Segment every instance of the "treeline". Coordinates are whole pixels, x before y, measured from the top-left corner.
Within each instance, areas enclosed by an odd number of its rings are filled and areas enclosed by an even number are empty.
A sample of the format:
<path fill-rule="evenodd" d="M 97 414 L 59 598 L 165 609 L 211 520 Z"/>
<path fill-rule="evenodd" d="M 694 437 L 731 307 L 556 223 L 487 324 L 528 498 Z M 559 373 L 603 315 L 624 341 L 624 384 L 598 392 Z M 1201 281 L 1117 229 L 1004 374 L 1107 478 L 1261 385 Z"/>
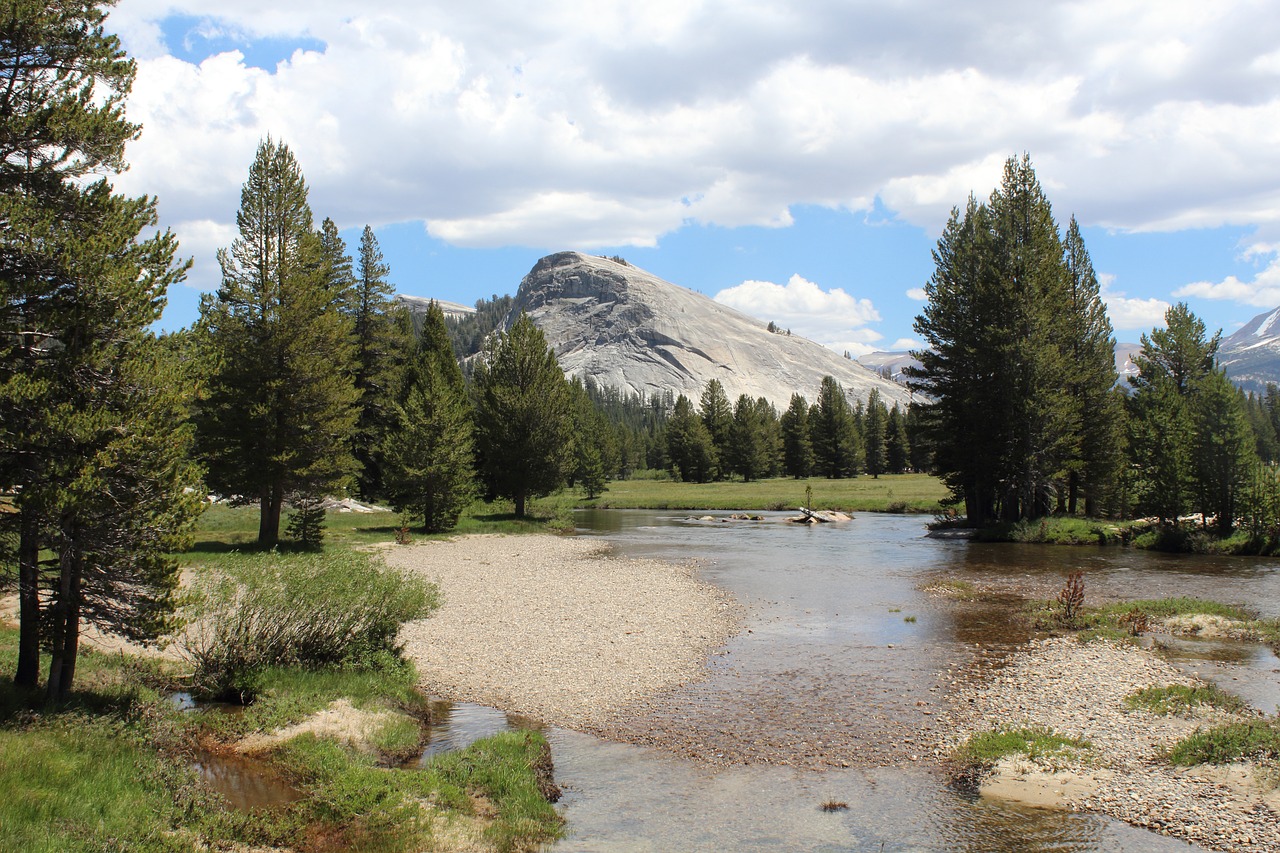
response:
<path fill-rule="evenodd" d="M 1242 521 L 1274 537 L 1280 525 L 1276 467 L 1279 393 L 1269 389 L 1264 399 L 1247 399 L 1227 378 L 1215 359 L 1220 335 L 1207 336 L 1205 326 L 1183 303 L 1168 309 L 1164 327 L 1142 336 L 1138 375 L 1121 387 L 1114 366 L 1114 339 L 1093 267 L 1074 216 L 1062 235 L 1027 156 L 1008 160 L 1001 185 L 984 204 L 971 196 L 964 210 L 954 209 L 934 252 L 935 271 L 926 287 L 928 304 L 914 326 L 925 342 L 918 368 L 908 370 L 909 384 L 928 401 L 918 408 L 922 433 L 935 450 L 934 465 L 972 525 L 1035 519 L 1054 513 L 1153 517 L 1170 526 L 1192 513 L 1225 537 Z"/>
<path fill-rule="evenodd" d="M 911 414 L 896 404 L 890 409 L 874 389 L 867 400 L 851 404 L 843 388 L 832 376 L 824 377 L 817 398 L 811 406 L 801 394 L 793 394 L 786 412 L 779 414 L 769 400 L 742 395 L 731 405 L 719 380 L 709 380 L 697 407 L 683 394 L 676 399 L 662 433 L 666 467 L 677 479 L 699 482 L 723 480 L 735 475 L 747 481 L 777 476 L 838 478 L 922 470 L 928 463 L 923 443 L 913 453 L 910 435 Z"/>

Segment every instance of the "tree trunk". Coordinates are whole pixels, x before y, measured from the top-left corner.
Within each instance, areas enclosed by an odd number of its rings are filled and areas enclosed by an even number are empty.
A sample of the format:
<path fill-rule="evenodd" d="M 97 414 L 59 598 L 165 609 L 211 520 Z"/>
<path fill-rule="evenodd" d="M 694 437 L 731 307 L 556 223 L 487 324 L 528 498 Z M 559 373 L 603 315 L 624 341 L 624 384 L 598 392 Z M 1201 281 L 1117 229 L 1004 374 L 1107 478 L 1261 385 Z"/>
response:
<path fill-rule="evenodd" d="M 525 511 L 526 495 L 522 492 L 518 492 L 514 499 L 515 513 L 516 517 L 521 518 L 525 517 Z"/>
<path fill-rule="evenodd" d="M 18 555 L 19 571 L 20 636 L 17 667 L 14 681 L 17 686 L 33 688 L 38 685 L 40 648 L 39 609 L 39 521 L 33 509 L 25 507 L 20 511 L 20 535 Z"/>
<path fill-rule="evenodd" d="M 59 701 L 65 700 L 72 689 L 78 656 L 79 622 L 82 564 L 82 559 L 77 557 L 72 560 L 72 573 L 69 586 L 69 596 L 64 609 L 65 623 L 62 627 L 62 659 L 58 685 L 59 693 L 55 698 Z"/>
<path fill-rule="evenodd" d="M 66 671 L 65 663 L 67 631 L 74 595 L 78 590 L 74 583 L 75 569 L 75 536 L 63 530 L 64 540 L 61 546 L 58 588 L 50 626 L 50 643 L 52 651 L 46 689 L 46 699 L 51 702 L 59 701 L 66 696 L 69 688 L 63 681 Z"/>
<path fill-rule="evenodd" d="M 258 540 L 259 546 L 265 548 L 275 547 L 279 540 L 279 531 L 283 500 L 283 488 L 277 483 L 263 490 L 260 500 L 260 526 Z"/>

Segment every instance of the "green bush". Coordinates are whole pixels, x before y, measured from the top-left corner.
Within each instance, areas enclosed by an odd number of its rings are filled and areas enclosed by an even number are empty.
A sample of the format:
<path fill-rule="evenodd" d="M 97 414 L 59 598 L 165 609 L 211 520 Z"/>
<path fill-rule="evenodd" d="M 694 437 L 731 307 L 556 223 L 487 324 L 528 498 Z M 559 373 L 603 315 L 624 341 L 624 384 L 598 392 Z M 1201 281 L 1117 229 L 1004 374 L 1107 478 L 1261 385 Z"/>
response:
<path fill-rule="evenodd" d="M 284 665 L 320 666 L 356 663 L 393 648 L 400 624 L 427 615 L 439 604 L 435 586 L 385 567 L 369 555 L 347 550 L 323 553 L 264 553 L 243 555 L 223 562 L 219 573 L 209 575 L 196 585 L 186 614 L 190 624 L 181 642 L 194 665 L 197 688 L 213 695 L 255 692 L 257 675 L 268 667 Z"/>

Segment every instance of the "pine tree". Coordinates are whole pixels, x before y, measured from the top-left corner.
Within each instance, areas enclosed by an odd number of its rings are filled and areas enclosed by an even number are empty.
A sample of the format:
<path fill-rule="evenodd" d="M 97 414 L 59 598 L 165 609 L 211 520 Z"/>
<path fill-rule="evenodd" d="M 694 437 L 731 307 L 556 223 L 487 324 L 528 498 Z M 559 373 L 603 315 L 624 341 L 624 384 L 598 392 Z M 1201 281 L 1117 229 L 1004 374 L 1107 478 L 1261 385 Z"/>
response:
<path fill-rule="evenodd" d="M 523 311 L 507 332 L 498 334 L 486 347 L 485 357 L 475 371 L 477 436 L 482 474 L 491 495 L 513 499 L 516 516 L 525 516 L 527 498 L 547 495 L 562 486 L 573 461 L 573 422 L 567 381 L 543 334 Z"/>
<path fill-rule="evenodd" d="M 1207 527 L 1210 517 L 1215 518 L 1217 534 L 1224 539 L 1232 534 L 1243 494 L 1257 462 L 1253 433 L 1245 416 L 1241 394 L 1221 369 L 1214 369 L 1199 381 L 1193 396 L 1192 411 L 1194 438 L 1192 442 L 1193 486 L 1197 507 Z"/>
<path fill-rule="evenodd" d="M 741 476 L 747 483 L 767 475 L 769 467 L 770 443 L 765 420 L 754 399 L 743 393 L 736 402 L 730 429 L 729 454 L 728 459 L 731 470 Z"/>
<path fill-rule="evenodd" d="M 817 399 L 809 414 L 810 433 L 814 456 L 814 472 L 829 478 L 842 478 L 856 476 L 859 471 L 863 449 L 854 425 L 852 412 L 843 388 L 832 376 L 825 376 L 822 381 Z"/>
<path fill-rule="evenodd" d="M 394 421 L 392 410 L 395 376 L 403 367 L 407 356 L 415 347 L 410 324 L 399 316 L 392 300 L 393 289 L 386 279 L 390 272 L 372 229 L 366 225 L 362 233 L 358 254 L 357 269 L 347 302 L 346 312 L 351 321 L 354 353 L 353 362 L 354 384 L 360 395 L 359 413 L 352 437 L 352 453 L 358 465 L 356 485 L 359 494 L 366 499 L 377 497 L 383 491 L 379 450 Z M 448 342 L 448 328 L 442 323 L 432 334 Z M 456 373 L 460 382 L 460 371 L 446 370 L 451 375 Z M 440 350 L 437 340 L 432 351 Z"/>
<path fill-rule="evenodd" d="M 287 146 L 268 139 L 260 145 L 243 189 L 237 223 L 240 236 L 218 254 L 224 280 L 215 297 L 202 300 L 200 321 L 215 366 L 197 419 L 211 487 L 260 506 L 259 545 L 269 548 L 278 541 L 282 504 L 290 494 L 315 494 L 344 487 L 355 466 L 348 446 L 357 415 L 358 394 L 347 366 L 352 363 L 350 323 L 341 311 L 343 295 L 328 289 L 320 242 L 314 231 L 302 171 Z"/>
<path fill-rule="evenodd" d="M 886 469 L 886 457 L 888 433 L 888 410 L 880 396 L 878 389 L 872 389 L 868 398 L 863 426 L 865 453 L 865 470 L 875 478 Z"/>
<path fill-rule="evenodd" d="M 793 393 L 787 411 L 780 417 L 780 425 L 784 473 L 796 479 L 808 478 L 813 466 L 813 449 L 810 435 L 808 403 L 802 394 Z"/>
<path fill-rule="evenodd" d="M 352 259 L 335 223 L 326 216 L 316 236 L 319 242 L 321 273 L 325 289 L 335 295 L 337 303 L 345 311 L 353 313 L 352 307 L 356 299 L 355 290 L 357 283 L 352 271 Z"/>
<path fill-rule="evenodd" d="M 1071 445 L 1074 451 L 1067 460 L 1067 487 L 1063 509 L 1070 514 L 1076 513 L 1078 493 L 1084 491 L 1086 517 L 1096 517 L 1100 498 L 1104 498 L 1112 488 L 1123 462 L 1123 408 L 1121 398 L 1112 393 L 1118 379 L 1115 367 L 1115 341 L 1096 275 L 1074 215 L 1070 220 L 1064 244 L 1064 257 L 1068 287 L 1068 309 L 1065 319 L 1065 348 L 1068 355 L 1066 388 L 1074 410 L 1072 417 L 1079 426 L 1078 440 Z"/>
<path fill-rule="evenodd" d="M 472 413 L 449 339 L 442 310 L 434 301 L 429 305 L 417 350 L 408 363 L 402 402 L 391 402 L 392 427 L 386 432 L 381 449 L 386 490 L 394 508 L 421 522 L 426 533 L 451 529 L 475 496 L 474 429 Z"/>
<path fill-rule="evenodd" d="M 669 466 L 676 477 L 682 481 L 705 483 L 714 478 L 715 450 L 704 423 L 694 410 L 691 401 L 681 394 L 675 402 L 672 412 L 665 424 L 665 447 Z"/>
<path fill-rule="evenodd" d="M 1138 509 L 1141 513 L 1156 516 L 1162 524 L 1173 524 L 1190 509 L 1192 459 L 1191 439 L 1194 426 L 1187 401 L 1178 391 L 1177 383 L 1167 375 L 1155 374 L 1145 379 L 1141 390 L 1130 399 L 1129 443 L 1134 462 L 1136 481 L 1134 485 Z"/>
<path fill-rule="evenodd" d="M 1140 511 L 1155 515 L 1165 524 L 1171 524 L 1188 511 L 1196 498 L 1194 457 L 1197 431 L 1197 414 L 1194 399 L 1205 380 L 1213 373 L 1220 333 L 1208 339 L 1204 323 L 1183 303 L 1178 303 L 1165 312 L 1166 326 L 1141 337 L 1142 351 L 1134 358 L 1140 372 L 1129 380 L 1135 391 L 1130 402 L 1130 451 L 1137 474 L 1136 490 Z"/>
<path fill-rule="evenodd" d="M 963 504 L 970 525 L 981 526 L 996 518 L 1000 488 L 998 473 L 1003 448 L 1012 441 L 1005 397 L 1009 392 L 1002 379 L 1007 360 L 1012 354 L 1011 332 L 1005 325 L 1007 307 L 992 259 L 994 251 L 989 211 L 971 195 L 963 215 L 955 208 L 933 253 L 935 270 L 925 288 L 928 302 L 913 326 L 925 341 L 925 349 L 911 353 L 922 363 L 920 368 L 907 368 L 910 388 L 923 393 L 910 412 L 919 425 L 918 436 L 913 434 L 913 448 L 932 450 L 932 467 Z"/>
<path fill-rule="evenodd" d="M 722 385 L 717 379 L 710 379 L 706 385 L 700 400 L 700 416 L 711 440 L 714 453 L 712 478 L 718 480 L 727 478 L 733 467 L 730 460 L 731 430 L 733 410 Z"/>
<path fill-rule="evenodd" d="M 1106 491 L 1117 470 L 1120 414 L 1110 388 L 1114 380 L 1109 327 L 1078 227 L 1073 223 L 1065 246 L 1028 156 L 1007 160 L 1002 183 L 984 206 L 971 197 L 964 212 L 954 210 L 934 253 L 935 272 L 926 288 L 929 303 L 915 325 L 927 348 L 915 354 L 923 366 L 907 370 L 911 387 L 930 398 L 910 414 L 922 427 L 911 439 L 916 447 L 922 438 L 934 453 L 933 465 L 957 499 L 963 500 L 969 522 L 978 527 L 998 518 L 1013 520 L 1044 516 L 1056 505 L 1073 504 L 1082 486 L 1089 506 Z"/>
<path fill-rule="evenodd" d="M 124 119 L 124 102 L 134 81 L 135 65 L 103 27 L 106 3 L 44 4 L 19 2 L 0 21 L 0 115 L 4 116 L 0 145 L 0 415 L 0 487 L 14 496 L 13 510 L 1 519 L 18 546 L 5 562 L 17 564 L 20 626 L 16 682 L 29 688 L 37 683 L 40 645 L 52 650 L 47 693 L 63 699 L 72 686 L 82 620 L 139 640 L 153 639 L 166 625 L 177 568 L 167 554 L 197 513 L 199 498 L 182 490 L 198 483 L 186 457 L 189 446 L 182 386 L 148 327 L 158 318 L 168 286 L 182 279 L 188 265 L 175 262 L 176 242 L 168 231 L 142 239 L 156 225 L 155 199 L 115 196 L 107 177 L 125 169 L 124 148 L 140 131 Z M 42 551 L 52 555 L 51 599 L 41 603 Z"/>
<path fill-rule="evenodd" d="M 886 441 L 886 470 L 891 473 L 898 474 L 905 473 L 910 466 L 911 452 L 911 444 L 908 432 L 907 420 L 896 402 L 889 414 Z"/>
<path fill-rule="evenodd" d="M 782 444 L 780 420 L 777 410 L 769 400 L 762 396 L 755 400 L 756 417 L 760 425 L 762 452 L 762 476 L 771 478 L 781 475 L 782 457 Z"/>
<path fill-rule="evenodd" d="M 998 471 L 1004 481 L 1002 514 L 1006 520 L 1041 517 L 1049 512 L 1053 493 L 1066 473 L 1067 461 L 1077 455 L 1081 416 L 1062 380 L 1071 367 L 1068 350 L 1070 339 L 1067 279 L 1060 236 L 1049 205 L 1027 156 L 1007 160 L 1002 184 L 989 201 L 993 234 L 993 259 L 1006 306 L 1005 326 L 1010 331 L 1008 361 L 1004 372 L 1008 394 L 1004 406 L 1013 439 L 1004 450 Z"/>

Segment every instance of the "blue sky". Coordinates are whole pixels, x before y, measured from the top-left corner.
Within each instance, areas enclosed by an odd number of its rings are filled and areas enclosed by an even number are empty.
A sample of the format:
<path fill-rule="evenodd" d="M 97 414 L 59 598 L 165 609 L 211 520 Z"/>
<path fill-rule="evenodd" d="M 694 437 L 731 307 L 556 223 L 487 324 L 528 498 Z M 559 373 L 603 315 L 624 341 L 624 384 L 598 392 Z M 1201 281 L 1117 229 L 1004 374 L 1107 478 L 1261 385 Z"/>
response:
<path fill-rule="evenodd" d="M 188 284 L 173 289 L 162 325 L 175 329 L 195 319 L 200 293 L 217 287 L 216 249 L 231 243 L 240 188 L 259 140 L 269 134 L 290 144 L 306 173 L 316 218 L 333 217 L 353 250 L 365 223 L 374 226 L 399 291 L 467 303 L 511 292 L 539 256 L 566 248 L 620 256 L 663 277 L 854 355 L 909 346 L 935 240 L 951 207 L 992 191 L 1005 158 L 1028 151 L 1062 225 L 1073 212 L 1081 222 L 1119 339 L 1136 340 L 1173 301 L 1184 300 L 1212 327 L 1231 331 L 1280 301 L 1280 10 L 1261 0 L 1147 3 L 1100 0 L 1040 4 L 776 0 L 666 0 L 539 3 L 537 15 L 508 0 L 342 4 L 321 0 L 121 0 L 108 22 L 140 65 L 128 115 L 145 126 L 118 187 L 159 197 L 162 220 L 196 262 Z"/>

